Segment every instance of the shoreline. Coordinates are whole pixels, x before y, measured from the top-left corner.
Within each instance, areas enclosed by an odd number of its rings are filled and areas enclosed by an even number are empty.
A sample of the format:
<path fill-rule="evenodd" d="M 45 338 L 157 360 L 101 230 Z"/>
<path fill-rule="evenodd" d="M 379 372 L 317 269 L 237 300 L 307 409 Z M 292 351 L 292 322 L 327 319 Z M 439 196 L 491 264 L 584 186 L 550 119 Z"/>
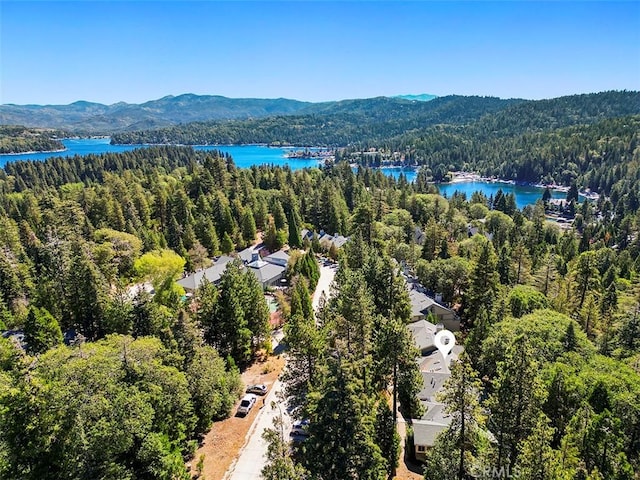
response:
<path fill-rule="evenodd" d="M 294 150 L 302 151 L 302 149 L 317 151 L 327 151 L 331 147 L 317 147 L 289 145 L 282 145 L 278 146 L 265 143 L 192 145 L 164 143 L 154 144 L 118 144 L 109 142 L 109 145 L 116 147 L 128 147 L 134 149 L 156 146 L 185 146 L 195 148 L 227 148 L 260 147 L 283 150 L 283 158 L 292 161 L 313 162 L 320 162 L 331 159 L 330 155 L 316 155 L 309 157 L 293 154 L 289 151 Z M 565 193 L 569 190 L 568 186 L 553 184 L 546 185 L 538 182 L 519 182 L 512 180 L 490 177 L 484 177 L 478 173 L 461 171 L 449 172 L 453 175 L 450 181 L 436 183 L 440 185 L 452 185 L 466 183 L 497 183 L 508 185 L 542 189 L 548 188 L 553 191 Z M 413 172 L 418 172 L 421 166 L 413 165 L 401 165 L 397 164 L 384 164 L 378 167 L 364 166 L 366 168 Z M 62 149 L 46 151 L 32 151 L 16 153 L 6 153 L 0 154 L 0 158 L 11 156 L 45 155 L 65 152 L 71 149 L 66 147 Z M 591 200 L 596 200 L 601 196 L 597 193 L 586 190 L 580 190 L 579 195 L 584 198 Z M 93 137 L 68 137 L 61 140 L 81 140 L 87 138 L 95 140 L 102 140 L 109 139 L 109 136 L 95 136 Z M 357 163 L 349 163 L 352 168 L 364 167 Z"/>
<path fill-rule="evenodd" d="M 40 151 L 34 151 L 18 152 L 0 153 L 0 156 L 17 155 L 28 155 L 41 154 L 58 153 L 63 152 L 68 150 L 67 148 L 63 148 L 63 149 L 54 150 Z"/>
<path fill-rule="evenodd" d="M 452 185 L 466 183 L 498 183 L 506 185 L 534 188 L 543 190 L 549 188 L 551 191 L 567 193 L 571 187 L 557 184 L 545 184 L 530 182 L 519 182 L 515 180 L 504 179 L 492 177 L 484 177 L 477 173 L 457 171 L 459 172 L 452 172 L 453 178 L 447 182 L 429 182 L 438 185 Z M 398 165 L 390 165 L 392 166 L 370 167 L 371 168 L 394 170 L 408 170 L 417 171 L 421 167 L 410 167 Z M 577 193 L 582 197 L 589 200 L 598 200 L 601 194 L 587 190 L 581 190 Z M 349 164 L 353 167 L 358 167 L 358 164 Z"/>
<path fill-rule="evenodd" d="M 163 146 L 192 147 L 210 147 L 214 148 L 221 147 L 255 147 L 278 148 L 286 150 L 289 149 L 326 149 L 332 147 L 323 147 L 304 145 L 274 145 L 266 143 L 249 143 L 227 144 L 192 144 L 170 143 L 145 143 L 141 144 L 135 143 L 108 143 L 113 146 L 136 147 Z M 108 137 L 99 137 L 102 138 L 110 138 Z M 345 147 L 337 147 L 337 149 Z"/>

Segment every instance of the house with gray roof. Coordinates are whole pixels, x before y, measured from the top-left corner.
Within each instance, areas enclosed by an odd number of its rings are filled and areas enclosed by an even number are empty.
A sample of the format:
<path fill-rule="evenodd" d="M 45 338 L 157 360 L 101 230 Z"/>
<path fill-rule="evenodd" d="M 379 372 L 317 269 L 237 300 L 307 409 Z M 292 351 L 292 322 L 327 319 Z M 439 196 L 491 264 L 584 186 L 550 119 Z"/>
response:
<path fill-rule="evenodd" d="M 348 237 L 345 237 L 341 235 L 334 235 L 333 240 L 333 244 L 336 248 L 340 248 L 346 244 L 349 239 Z"/>
<path fill-rule="evenodd" d="M 332 235 L 321 232 L 322 234 L 320 237 L 319 241 L 321 246 L 326 249 L 330 249 L 332 244 L 333 244 L 334 237 Z"/>
<path fill-rule="evenodd" d="M 415 343 L 422 356 L 427 355 L 436 350 L 434 339 L 435 335 L 437 332 L 435 325 L 425 320 L 420 320 L 409 324 L 408 323 L 407 327 L 411 333 Z"/>
<path fill-rule="evenodd" d="M 325 249 L 328 250 L 333 246 L 338 249 L 345 245 L 348 242 L 349 238 L 336 233 L 333 235 L 328 234 L 323 230 L 319 230 L 321 231 L 317 234 L 320 245 Z M 306 229 L 301 229 L 301 237 L 304 241 L 305 238 L 312 242 L 315 232 Z"/>
<path fill-rule="evenodd" d="M 284 266 L 282 267 L 287 267 L 290 257 L 288 253 L 283 250 L 278 251 L 273 253 L 263 258 L 266 261 L 275 265 Z"/>
<path fill-rule="evenodd" d="M 260 249 L 256 249 L 253 245 L 241 251 L 236 255 L 240 258 L 245 265 L 259 258 L 259 253 Z"/>
<path fill-rule="evenodd" d="M 413 419 L 412 424 L 414 435 L 414 447 L 416 460 L 426 461 L 426 451 L 434 446 L 437 436 L 448 427 L 451 422 L 450 416 L 444 412 L 445 405 L 438 401 L 437 395 L 443 389 L 444 385 L 451 375 L 449 367 L 453 355 L 449 355 L 444 359 L 439 351 L 435 350 L 428 355 L 423 356 L 418 359 L 423 384 L 421 390 L 418 394 L 418 399 L 426 410 L 420 419 Z"/>
<path fill-rule="evenodd" d="M 430 316 L 439 323 L 443 324 L 445 328 L 451 331 L 460 331 L 460 320 L 454 311 L 437 302 L 425 293 L 419 284 L 415 283 L 408 283 L 409 295 L 411 306 L 411 322 L 423 320 Z"/>
<path fill-rule="evenodd" d="M 435 325 L 423 319 L 407 325 L 416 345 L 420 351 L 421 356 L 416 359 L 422 378 L 422 388 L 417 395 L 418 399 L 425 409 L 423 416 L 419 419 L 412 419 L 414 435 L 414 451 L 416 459 L 425 462 L 428 449 L 434 446 L 437 436 L 447 428 L 451 422 L 451 418 L 445 411 L 445 405 L 439 401 L 438 395 L 451 375 L 449 367 L 452 361 L 456 361 L 463 349 L 461 345 L 455 345 L 452 351 L 444 358 L 435 345 L 434 336 L 444 327 Z"/>
<path fill-rule="evenodd" d="M 189 275 L 176 282 L 180 285 L 188 292 L 195 292 L 205 280 L 210 283 L 217 284 L 220 280 L 220 278 L 226 269 L 228 264 L 233 261 L 232 257 L 223 255 L 216 260 L 213 265 L 205 269 L 200 270 Z"/>
<path fill-rule="evenodd" d="M 10 341 L 18 348 L 22 350 L 26 349 L 25 335 L 23 330 L 8 330 L 1 333 L 0 336 Z"/>
<path fill-rule="evenodd" d="M 313 240 L 314 232 L 305 228 L 301 230 L 301 239 L 304 241 L 306 239 L 310 241 L 312 241 Z"/>
<path fill-rule="evenodd" d="M 413 419 L 412 424 L 414 438 L 415 454 L 416 460 L 423 462 L 426 461 L 426 451 L 434 446 L 438 435 L 447 429 L 450 423 L 451 422 L 445 423 L 429 420 Z"/>
<path fill-rule="evenodd" d="M 281 280 L 284 279 L 287 267 L 259 259 L 251 262 L 246 267 L 253 273 L 264 288 L 272 286 L 277 286 L 281 284 Z"/>
<path fill-rule="evenodd" d="M 414 229 L 412 236 L 414 243 L 418 245 L 423 245 L 425 241 L 426 237 L 425 233 L 423 232 L 419 226 L 415 226 Z"/>

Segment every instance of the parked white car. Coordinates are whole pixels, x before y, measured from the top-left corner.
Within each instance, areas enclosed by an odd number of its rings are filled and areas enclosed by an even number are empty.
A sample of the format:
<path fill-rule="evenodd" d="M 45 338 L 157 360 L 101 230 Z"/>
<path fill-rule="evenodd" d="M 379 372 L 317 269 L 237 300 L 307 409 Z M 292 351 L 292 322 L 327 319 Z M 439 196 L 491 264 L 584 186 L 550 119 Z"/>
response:
<path fill-rule="evenodd" d="M 257 399 L 256 395 L 252 394 L 246 394 L 242 399 L 238 408 L 237 413 L 247 415 L 255 404 Z"/>

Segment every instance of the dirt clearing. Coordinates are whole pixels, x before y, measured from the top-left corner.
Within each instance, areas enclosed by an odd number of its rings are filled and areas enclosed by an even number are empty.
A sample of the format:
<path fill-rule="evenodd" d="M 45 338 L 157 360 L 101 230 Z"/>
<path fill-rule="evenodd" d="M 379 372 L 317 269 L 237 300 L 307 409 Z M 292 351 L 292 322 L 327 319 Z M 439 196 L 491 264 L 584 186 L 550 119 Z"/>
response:
<path fill-rule="evenodd" d="M 249 414 L 245 417 L 235 416 L 239 400 L 236 404 L 230 418 L 214 423 L 205 437 L 202 445 L 196 452 L 194 457 L 191 461 L 191 474 L 193 478 L 203 478 L 207 480 L 222 480 L 227 470 L 245 442 L 246 436 L 262 405 L 262 397 L 258 396 L 256 404 Z M 269 389 L 282 371 L 284 364 L 284 357 L 281 355 L 269 357 L 265 362 L 257 362 L 241 374 L 245 386 L 260 383 L 264 383 Z M 202 470 L 198 473 L 198 466 L 200 459 L 204 455 Z"/>

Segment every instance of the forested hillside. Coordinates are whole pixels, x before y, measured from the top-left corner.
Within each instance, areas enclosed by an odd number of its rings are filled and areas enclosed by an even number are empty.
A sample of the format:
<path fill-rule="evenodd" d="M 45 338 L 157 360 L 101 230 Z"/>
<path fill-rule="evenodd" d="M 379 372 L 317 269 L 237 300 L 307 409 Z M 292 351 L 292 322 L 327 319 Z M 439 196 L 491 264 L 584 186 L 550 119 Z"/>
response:
<path fill-rule="evenodd" d="M 494 142 L 527 134 L 550 132 L 573 125 L 588 125 L 609 119 L 640 114 L 640 93 L 623 91 L 571 96 L 539 101 L 503 100 L 497 98 L 450 96 L 437 98 L 428 102 L 416 102 L 382 97 L 377 99 L 351 100 L 312 105 L 292 116 L 279 116 L 241 121 L 186 124 L 157 130 L 144 130 L 117 134 L 112 137 L 112 143 L 134 144 L 153 143 L 202 144 L 238 144 L 255 143 L 350 147 L 354 149 L 387 147 L 402 152 L 408 147 L 419 147 L 420 141 L 434 143 L 433 149 L 423 148 L 407 159 L 429 164 L 428 156 L 440 153 L 454 163 L 469 148 L 495 148 Z M 476 158 L 476 151 L 470 153 L 463 159 Z"/>
<path fill-rule="evenodd" d="M 45 129 L 31 129 L 17 125 L 8 125 L 4 126 L 0 126 L 0 154 L 20 153 L 38 151 L 52 151 L 65 149 L 63 145 L 59 140 L 64 134 L 62 132 Z"/>
<path fill-rule="evenodd" d="M 314 318 L 305 280 L 295 280 L 284 301 L 291 362 L 286 384 L 296 411 L 310 420 L 309 438 L 294 450 L 273 447 L 266 478 L 384 479 L 398 459 L 391 410 L 383 394 L 395 372 L 402 411 L 419 413 L 415 395 L 418 380 L 406 331 L 408 301 L 396 263 L 406 265 L 429 291 L 437 292 L 462 315 L 466 351 L 444 392 L 465 390 L 471 403 L 458 411 L 452 393 L 444 398 L 453 417 L 466 420 L 464 432 L 455 421 L 429 454 L 427 478 L 442 479 L 461 468 L 470 475 L 483 465 L 523 472 L 523 478 L 591 478 L 634 479 L 640 467 L 640 227 L 636 144 L 633 155 L 611 173 L 611 197 L 570 206 L 576 216 L 572 227 L 564 231 L 546 219 L 544 202 L 518 212 L 512 198 L 440 197 L 431 184 L 392 179 L 371 168 L 354 172 L 346 162 L 320 169 L 295 171 L 267 166 L 238 170 L 230 158 L 185 147 L 152 147 L 126 153 L 8 164 L 0 173 L 0 324 L 25 331 L 26 353 L 0 338 L 0 477 L 9 479 L 106 478 L 186 478 L 185 460 L 193 451 L 194 441 L 216 419 L 226 416 L 239 392 L 238 371 L 256 357 L 267 336 L 264 300 L 252 276 L 231 268 L 218 286 L 204 286 L 188 304 L 175 281 L 183 272 L 207 265 L 212 256 L 249 245 L 258 229 L 278 248 L 287 238 L 292 224 L 348 234 L 353 238 L 340 255 L 335 295 Z M 145 279 L 154 285 L 154 297 L 126 288 Z M 625 128 L 614 121 L 608 136 L 626 138 Z M 63 332 L 76 331 L 70 346 L 62 346 Z M 414 242 L 415 226 L 424 231 L 424 245 Z M 271 444 L 286 443 L 276 429 Z M 592 126 L 599 136 L 608 123 Z M 322 248 L 314 241 L 304 247 Z M 479 230 L 470 238 L 469 226 Z"/>
<path fill-rule="evenodd" d="M 416 128 L 437 124 L 466 124 L 490 112 L 494 112 L 520 102 L 519 100 L 506 100 L 490 97 L 478 97 L 449 96 L 437 98 L 428 102 L 421 102 L 381 97 L 377 98 L 313 104 L 294 116 L 277 116 L 251 120 L 186 124 L 157 130 L 149 130 L 120 133 L 112 136 L 112 143 L 121 144 L 165 143 L 184 144 L 247 144 L 254 143 L 308 145 L 315 146 L 341 146 L 380 141 Z"/>
<path fill-rule="evenodd" d="M 569 127 L 553 130 L 494 137 L 483 140 L 465 128 L 436 127 L 422 133 L 406 134 L 384 143 L 384 147 L 376 147 L 379 153 L 375 155 L 363 155 L 353 149 L 346 149 L 339 154 L 339 158 L 356 162 L 363 165 L 378 166 L 391 157 L 391 152 L 402 152 L 391 162 L 425 167 L 423 174 L 427 180 L 442 181 L 449 172 L 462 170 L 477 172 L 483 175 L 525 182 L 555 183 L 565 185 L 574 183 L 597 192 L 612 193 L 614 184 L 623 177 L 636 181 L 638 169 L 638 147 L 640 127 L 640 116 L 639 115 L 603 120 L 595 124 Z"/>

